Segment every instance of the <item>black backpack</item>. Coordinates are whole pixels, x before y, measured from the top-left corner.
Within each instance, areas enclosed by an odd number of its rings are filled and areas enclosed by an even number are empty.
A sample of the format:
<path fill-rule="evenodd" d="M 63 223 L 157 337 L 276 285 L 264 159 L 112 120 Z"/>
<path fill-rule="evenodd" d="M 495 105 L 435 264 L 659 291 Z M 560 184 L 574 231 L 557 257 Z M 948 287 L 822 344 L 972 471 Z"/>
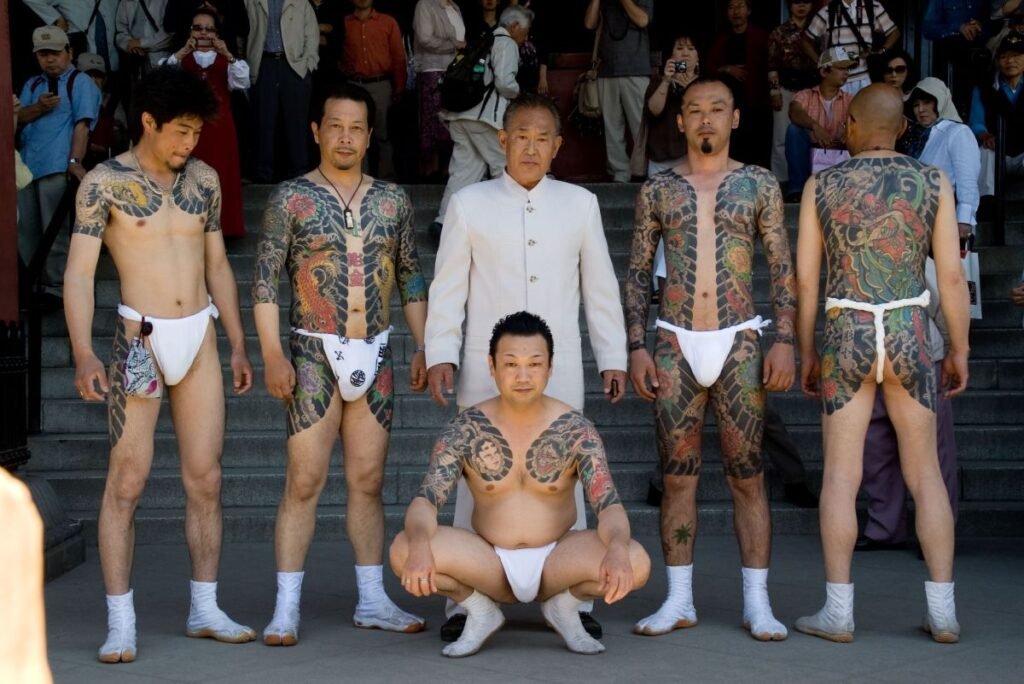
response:
<path fill-rule="evenodd" d="M 439 85 L 442 109 L 451 112 L 464 112 L 481 103 L 481 111 L 494 90 L 493 71 L 491 83 L 485 85 L 485 78 L 495 37 L 492 32 L 488 31 L 481 35 L 479 39 L 458 52 L 446 69 Z"/>

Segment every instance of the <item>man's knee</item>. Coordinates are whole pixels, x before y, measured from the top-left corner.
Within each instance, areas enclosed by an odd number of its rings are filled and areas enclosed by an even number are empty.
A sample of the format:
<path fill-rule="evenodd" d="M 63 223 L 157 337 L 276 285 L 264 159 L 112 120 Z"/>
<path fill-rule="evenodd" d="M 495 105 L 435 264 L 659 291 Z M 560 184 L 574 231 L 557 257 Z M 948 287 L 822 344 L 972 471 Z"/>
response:
<path fill-rule="evenodd" d="M 327 479 L 327 467 L 320 469 L 297 465 L 293 462 L 288 469 L 285 493 L 287 498 L 293 501 L 304 502 L 318 499 Z"/>
<path fill-rule="evenodd" d="M 398 533 L 392 543 L 389 550 L 389 559 L 392 570 L 396 576 L 401 576 L 404 568 L 408 553 L 408 541 L 404 531 Z"/>
<path fill-rule="evenodd" d="M 188 499 L 207 501 L 218 499 L 220 495 L 222 483 L 222 474 L 220 466 L 216 464 L 200 472 L 184 472 L 182 478 L 184 489 Z"/>
<path fill-rule="evenodd" d="M 122 510 L 134 510 L 137 506 L 145 486 L 147 478 L 144 474 L 128 469 L 119 469 L 110 471 L 107 479 L 106 486 L 105 498 Z"/>
<path fill-rule="evenodd" d="M 663 478 L 664 496 L 669 498 L 682 497 L 695 497 L 699 480 L 699 475 L 677 475 L 669 473 L 664 473 Z"/>
<path fill-rule="evenodd" d="M 753 501 L 766 496 L 765 492 L 763 471 L 760 471 L 754 475 L 749 477 L 737 477 L 730 475 L 726 477 L 727 485 L 734 499 L 740 499 L 746 501 Z"/>
<path fill-rule="evenodd" d="M 370 467 L 357 469 L 346 468 L 345 475 L 350 499 L 353 495 L 372 498 L 379 498 L 382 490 L 384 476 L 383 467 Z"/>
<path fill-rule="evenodd" d="M 649 579 L 651 567 L 651 563 L 649 555 L 640 543 L 634 540 L 630 543 L 630 561 L 633 571 L 633 589 L 637 590 L 643 587 Z"/>

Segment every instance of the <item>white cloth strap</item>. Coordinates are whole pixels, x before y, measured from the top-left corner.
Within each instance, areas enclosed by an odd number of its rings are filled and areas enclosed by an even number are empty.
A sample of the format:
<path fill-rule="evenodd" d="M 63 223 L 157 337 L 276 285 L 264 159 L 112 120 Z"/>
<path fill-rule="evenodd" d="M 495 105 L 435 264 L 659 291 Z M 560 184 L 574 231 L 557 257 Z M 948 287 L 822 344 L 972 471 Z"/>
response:
<path fill-rule="evenodd" d="M 877 366 L 876 371 L 876 383 L 882 383 L 884 374 L 884 362 L 886 357 L 884 344 L 885 332 L 883 318 L 884 312 L 909 306 L 920 306 L 926 308 L 930 302 L 930 292 L 926 290 L 916 297 L 877 304 L 873 304 L 846 299 L 826 298 L 825 312 L 836 308 L 857 310 L 873 314 L 876 337 L 875 341 Z"/>

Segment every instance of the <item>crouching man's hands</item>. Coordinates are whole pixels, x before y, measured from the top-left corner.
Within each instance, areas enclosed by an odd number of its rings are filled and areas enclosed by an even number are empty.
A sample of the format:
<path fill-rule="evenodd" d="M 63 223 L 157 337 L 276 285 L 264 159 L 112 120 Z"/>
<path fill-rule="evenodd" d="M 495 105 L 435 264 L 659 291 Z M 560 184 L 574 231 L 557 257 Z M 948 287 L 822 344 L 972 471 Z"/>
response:
<path fill-rule="evenodd" d="M 403 570 L 401 578 L 403 588 L 413 596 L 422 597 L 429 596 L 438 592 L 436 584 L 436 566 L 429 542 L 409 542 L 408 555 Z"/>

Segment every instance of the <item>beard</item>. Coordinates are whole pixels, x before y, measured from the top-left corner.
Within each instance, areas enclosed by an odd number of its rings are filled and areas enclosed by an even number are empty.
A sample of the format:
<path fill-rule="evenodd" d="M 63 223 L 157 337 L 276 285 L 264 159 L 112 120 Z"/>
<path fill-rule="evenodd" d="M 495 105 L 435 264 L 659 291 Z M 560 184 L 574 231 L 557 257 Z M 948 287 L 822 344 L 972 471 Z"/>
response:
<path fill-rule="evenodd" d="M 713 150 L 712 144 L 708 138 L 704 138 L 701 142 L 700 147 L 700 151 L 704 154 L 712 154 Z"/>

